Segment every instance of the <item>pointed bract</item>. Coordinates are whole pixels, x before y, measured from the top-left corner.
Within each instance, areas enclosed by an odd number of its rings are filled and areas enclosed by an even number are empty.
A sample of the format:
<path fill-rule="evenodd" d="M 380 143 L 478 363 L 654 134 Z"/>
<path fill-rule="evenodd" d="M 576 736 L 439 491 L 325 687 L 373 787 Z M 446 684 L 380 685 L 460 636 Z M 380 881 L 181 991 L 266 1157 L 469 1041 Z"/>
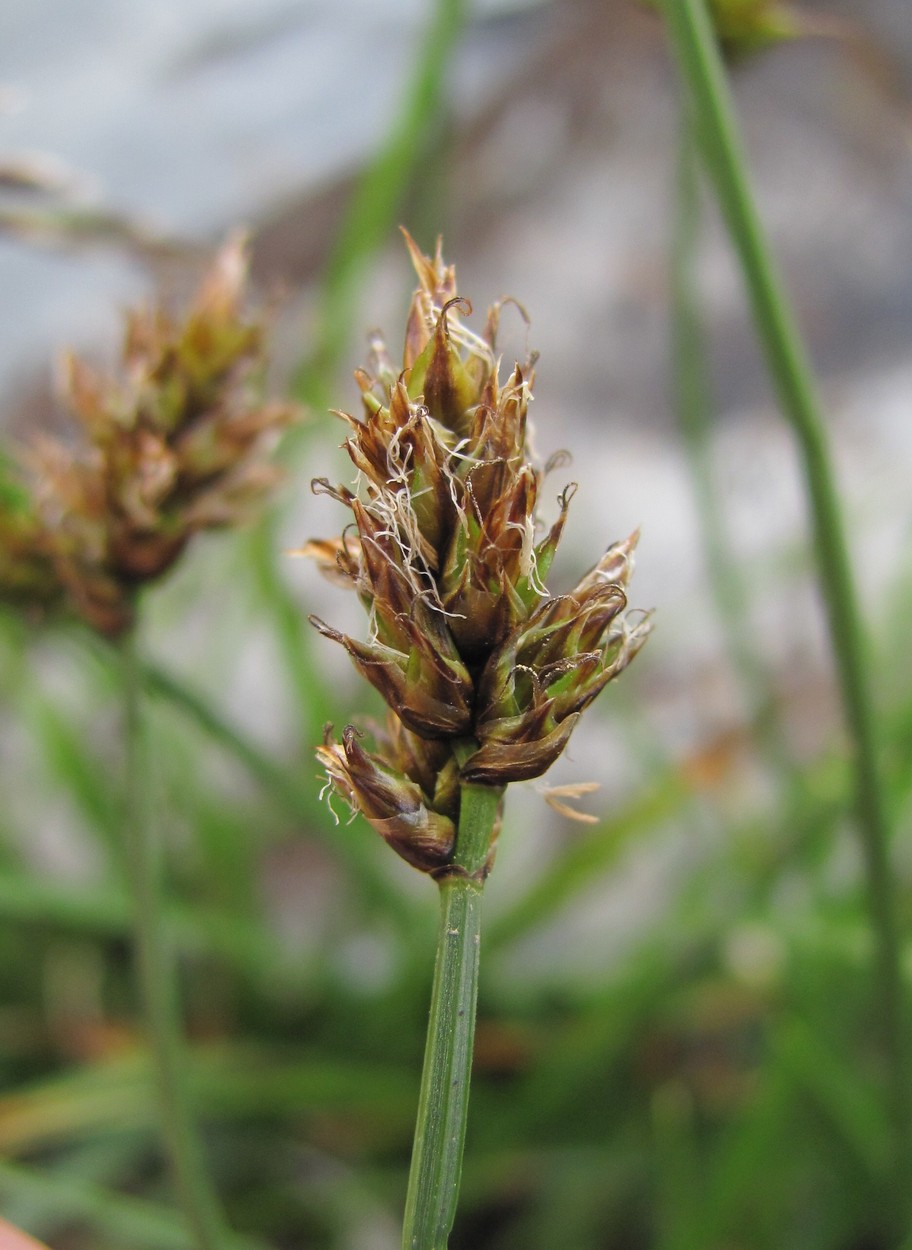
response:
<path fill-rule="evenodd" d="M 413 866 L 429 872 L 440 868 L 448 862 L 455 840 L 455 826 L 450 818 L 432 810 L 420 786 L 402 773 L 397 773 L 378 756 L 368 752 L 359 744 L 357 732 L 352 725 L 345 728 L 341 745 L 332 739 L 332 726 L 327 726 L 323 743 L 317 750 L 318 759 L 325 769 L 333 789 L 351 806 L 359 810 L 398 854 Z"/>

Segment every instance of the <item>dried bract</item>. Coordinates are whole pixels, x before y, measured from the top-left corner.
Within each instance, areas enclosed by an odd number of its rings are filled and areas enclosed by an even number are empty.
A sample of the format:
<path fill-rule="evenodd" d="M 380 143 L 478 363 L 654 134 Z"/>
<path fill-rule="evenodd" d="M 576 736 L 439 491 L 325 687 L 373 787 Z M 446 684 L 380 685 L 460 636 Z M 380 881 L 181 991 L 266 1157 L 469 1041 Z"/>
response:
<path fill-rule="evenodd" d="M 368 753 L 359 743 L 357 731 L 351 725 L 345 729 L 341 745 L 332 739 L 332 726 L 327 726 L 323 745 L 318 748 L 317 755 L 335 792 L 345 799 L 353 811 L 360 811 L 400 856 L 415 867 L 428 872 L 438 869 L 447 863 L 455 843 L 455 823 L 446 812 L 435 809 L 434 793 L 429 794 L 409 775 L 407 758 L 397 753 L 388 739 L 385 754 Z M 437 797 L 438 804 L 447 800 Z"/>

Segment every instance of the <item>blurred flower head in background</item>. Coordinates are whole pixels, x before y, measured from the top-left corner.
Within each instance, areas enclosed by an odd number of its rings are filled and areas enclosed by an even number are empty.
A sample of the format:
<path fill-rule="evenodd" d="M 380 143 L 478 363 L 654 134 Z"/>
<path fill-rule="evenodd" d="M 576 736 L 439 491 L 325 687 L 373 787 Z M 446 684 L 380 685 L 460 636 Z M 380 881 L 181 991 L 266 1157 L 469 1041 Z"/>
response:
<path fill-rule="evenodd" d="M 28 451 L 21 469 L 12 471 L 0 501 L 0 598 L 41 608 L 66 607 L 103 635 L 116 637 L 132 624 L 136 589 L 162 575 L 180 555 L 195 532 L 239 523 L 277 481 L 278 471 L 259 452 L 297 413 L 289 402 L 263 402 L 264 322 L 243 310 L 247 265 L 245 241 L 238 235 L 223 247 L 198 290 L 183 321 L 160 306 L 128 312 L 119 376 L 103 376 L 73 354 L 65 360 L 64 399 L 80 424 L 84 441 L 75 447 L 44 437 Z"/>

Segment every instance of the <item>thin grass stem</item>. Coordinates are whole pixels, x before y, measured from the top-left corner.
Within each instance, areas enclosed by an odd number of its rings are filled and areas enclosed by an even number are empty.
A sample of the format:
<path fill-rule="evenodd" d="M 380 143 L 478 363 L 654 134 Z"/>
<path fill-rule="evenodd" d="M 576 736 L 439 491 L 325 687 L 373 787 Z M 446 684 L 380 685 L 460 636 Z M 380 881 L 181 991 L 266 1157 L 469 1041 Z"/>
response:
<path fill-rule="evenodd" d="M 429 1023 L 403 1229 L 403 1250 L 445 1250 L 454 1221 L 459 1191 L 468 1108 L 478 986 L 483 883 L 502 791 L 488 787 L 467 785 L 462 788 L 457 846 L 450 872 L 440 881 L 440 919 Z"/>
<path fill-rule="evenodd" d="M 827 439 L 810 364 L 782 282 L 772 257 L 748 181 L 746 160 L 723 64 L 704 0 L 664 0 L 672 46 L 690 101 L 702 152 L 740 262 L 758 334 L 783 413 L 792 428 L 800 450 L 813 531 L 819 581 L 825 605 L 846 722 L 851 740 L 860 839 L 865 863 L 871 921 L 877 947 L 878 1008 L 890 1072 L 889 1101 L 894 1132 L 895 1198 L 899 1221 L 905 1228 L 909 1203 L 908 1177 L 912 1174 L 912 1119 L 900 958 L 898 907 L 889 861 L 889 830 L 885 796 L 878 766 L 876 724 L 868 680 L 864 634 Z"/>
<path fill-rule="evenodd" d="M 124 701 L 124 729 L 126 756 L 125 797 L 125 831 L 129 872 L 134 896 L 137 971 L 158 1087 L 162 1137 L 184 1214 L 199 1250 L 220 1250 L 231 1237 L 210 1177 L 184 1086 L 184 1055 L 176 972 L 172 952 L 165 932 L 161 894 L 161 858 L 153 820 L 141 702 L 142 674 L 135 633 L 130 633 L 121 645 Z"/>
<path fill-rule="evenodd" d="M 296 390 L 301 397 L 316 407 L 325 407 L 322 383 L 331 376 L 345 347 L 365 263 L 384 240 L 395 220 L 413 172 L 425 153 L 427 136 L 432 132 L 441 107 L 442 89 L 449 61 L 458 42 L 468 14 L 468 0 L 435 0 L 428 26 L 413 61 L 415 69 L 404 94 L 401 109 L 381 147 L 358 182 L 333 247 L 325 273 L 315 345 L 307 360 L 301 365 L 296 378 Z"/>
<path fill-rule="evenodd" d="M 671 311 L 673 398 L 684 450 L 690 472 L 710 591 L 725 636 L 732 666 L 764 751 L 779 769 L 789 765 L 770 692 L 769 681 L 750 638 L 748 593 L 727 537 L 724 510 L 713 467 L 712 430 L 712 399 L 709 364 L 696 272 L 701 214 L 699 155 L 690 110 L 684 109 L 681 116 L 671 257 Z"/>

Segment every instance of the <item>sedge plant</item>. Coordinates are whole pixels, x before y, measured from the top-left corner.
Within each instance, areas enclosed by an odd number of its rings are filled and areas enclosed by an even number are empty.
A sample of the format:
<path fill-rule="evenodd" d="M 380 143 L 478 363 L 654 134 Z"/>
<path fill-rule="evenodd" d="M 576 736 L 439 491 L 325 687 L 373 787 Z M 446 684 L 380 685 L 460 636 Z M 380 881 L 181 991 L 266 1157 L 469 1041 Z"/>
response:
<path fill-rule="evenodd" d="M 139 642 L 141 593 L 174 565 L 197 532 L 236 525 L 277 481 L 277 470 L 262 454 L 264 444 L 293 419 L 296 409 L 285 402 L 264 402 L 259 391 L 264 355 L 264 323 L 244 310 L 247 263 L 245 242 L 239 235 L 221 250 L 182 320 L 160 306 L 128 313 L 120 373 L 106 377 L 73 355 L 66 360 L 64 397 L 84 436 L 66 444 L 45 438 L 24 454 L 20 473 L 9 469 L 0 501 L 0 598 L 39 620 L 52 615 L 79 619 L 114 649 L 121 670 L 124 752 L 124 845 L 133 898 L 137 977 L 157 1080 L 162 1137 L 188 1227 L 199 1250 L 213 1250 L 233 1243 L 206 1162 L 185 1087 L 185 1052 L 175 961 L 166 935 L 162 893 L 162 858 L 152 790 L 142 702 L 144 671 Z"/>
<path fill-rule="evenodd" d="M 493 861 L 507 784 L 541 776 L 565 748 L 582 711 L 634 658 L 649 632 L 648 616 L 627 614 L 627 586 L 632 570 L 636 534 L 612 546 L 569 594 L 551 595 L 545 584 L 565 522 L 574 487 L 560 492 L 558 517 L 548 529 L 540 524 L 538 506 L 547 470 L 531 463 L 526 437 L 534 360 L 516 364 L 506 383 L 500 383 L 496 347 L 500 305 L 493 305 L 480 335 L 464 324 L 471 306 L 457 294 L 455 272 L 440 255 L 426 256 L 405 236 L 419 281 L 409 309 L 402 362 L 394 362 L 380 336 L 373 338 L 369 369 L 356 372 L 364 409 L 361 418 L 339 413 L 350 431 L 345 447 L 358 473 L 358 491 L 317 478 L 313 489 L 345 505 L 353 519 L 339 539 L 311 541 L 303 548 L 330 576 L 355 590 L 369 614 L 368 640 L 358 640 L 313 617 L 319 631 L 345 648 L 356 668 L 389 705 L 386 725 L 372 728 L 373 745 L 351 724 L 337 741 L 330 726 L 318 751 L 331 791 L 362 815 L 405 861 L 434 880 L 440 890 L 440 915 L 430 1015 L 402 1239 L 404 1250 L 443 1250 L 454 1222 L 465 1136 L 479 969 L 482 892 Z"/>

